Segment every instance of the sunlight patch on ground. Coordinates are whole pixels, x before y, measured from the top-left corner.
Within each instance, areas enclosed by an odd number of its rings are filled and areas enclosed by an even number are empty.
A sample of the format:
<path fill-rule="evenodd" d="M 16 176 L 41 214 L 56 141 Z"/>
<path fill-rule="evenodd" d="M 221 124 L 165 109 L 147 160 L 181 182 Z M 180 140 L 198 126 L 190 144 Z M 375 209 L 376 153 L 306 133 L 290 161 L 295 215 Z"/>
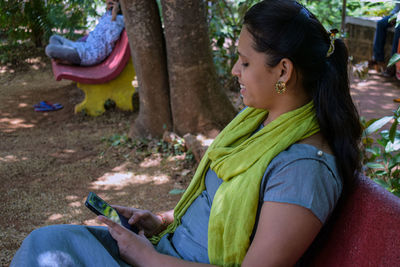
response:
<path fill-rule="evenodd" d="M 15 73 L 15 70 L 10 68 L 7 66 L 0 66 L 0 74 L 13 73 Z"/>
<path fill-rule="evenodd" d="M 143 162 L 141 162 L 139 166 L 143 168 L 146 168 L 160 166 L 162 159 L 160 155 L 155 156 L 157 157 L 149 157 L 144 159 Z"/>
<path fill-rule="evenodd" d="M 380 94 L 388 97 L 396 97 L 396 99 L 399 95 L 400 96 L 398 93 L 396 96 L 396 94 L 388 92 L 389 93 Z"/>
<path fill-rule="evenodd" d="M 102 224 L 100 224 L 95 218 L 93 219 L 84 220 L 83 223 L 84 225 L 97 226 L 102 226 L 100 225 L 105 226 Z"/>
<path fill-rule="evenodd" d="M 77 200 L 78 198 L 78 196 L 74 195 L 68 195 L 70 196 L 66 196 L 66 199 L 70 201 Z"/>
<path fill-rule="evenodd" d="M 154 176 L 152 180 L 155 182 L 153 183 L 160 185 L 158 184 L 163 184 L 168 182 L 169 181 L 169 177 L 165 175 L 161 175 L 157 176 Z"/>
<path fill-rule="evenodd" d="M 24 119 L 16 118 L 0 118 L 0 129 L 4 129 L 4 132 L 11 132 L 17 130 L 15 129 L 24 128 L 33 128 L 34 126 L 34 124 L 26 123 Z"/>
<path fill-rule="evenodd" d="M 147 174 L 136 175 L 132 172 L 118 172 L 116 173 L 106 173 L 100 177 L 96 181 L 92 183 L 92 188 L 94 189 L 116 187 L 120 188 L 131 184 L 143 184 L 152 182 L 156 184 L 163 184 L 169 182 L 170 177 L 166 175 L 145 175 Z"/>
<path fill-rule="evenodd" d="M 28 159 L 27 157 L 18 158 L 17 156 L 13 155 L 8 155 L 4 157 L 0 157 L 0 161 L 7 162 L 13 162 L 24 161 Z"/>
<path fill-rule="evenodd" d="M 177 155 L 168 157 L 167 161 L 168 160 L 170 162 L 179 161 L 183 161 L 185 159 L 186 155 L 187 154 L 183 154 L 181 155 Z"/>
<path fill-rule="evenodd" d="M 42 59 L 41 57 L 38 57 L 34 58 L 29 58 L 24 61 L 27 63 L 32 65 L 30 67 L 35 70 L 39 70 L 40 68 L 44 68 L 46 65 L 46 63 L 42 61 Z"/>
<path fill-rule="evenodd" d="M 128 172 L 124 173 L 120 172 L 122 173 L 107 173 L 98 179 L 99 180 L 93 183 L 96 185 L 120 185 L 129 184 L 130 180 L 134 177 L 134 174 L 132 172 Z"/>
<path fill-rule="evenodd" d="M 123 163 L 123 164 L 112 169 L 113 172 L 123 172 L 127 171 L 127 167 L 129 166 L 129 162 L 127 162 Z"/>
<path fill-rule="evenodd" d="M 75 153 L 78 151 L 71 149 L 66 149 L 59 152 L 51 153 L 50 155 L 54 157 L 61 158 L 62 158 L 66 159 L 71 157 L 71 154 Z"/>
<path fill-rule="evenodd" d="M 214 140 L 215 139 L 212 139 L 208 138 L 203 135 L 200 134 L 196 136 L 196 139 L 201 142 L 202 145 L 205 146 L 210 146 L 211 144 Z"/>
<path fill-rule="evenodd" d="M 61 214 L 52 214 L 52 216 L 51 214 L 47 220 L 50 221 L 55 221 L 60 219 L 64 216 Z"/>
<path fill-rule="evenodd" d="M 28 106 L 28 104 L 24 103 L 19 103 L 18 106 L 19 108 L 23 108 Z"/>
<path fill-rule="evenodd" d="M 74 201 L 76 202 L 72 202 L 68 204 L 68 206 L 73 207 L 81 207 L 82 205 L 83 204 L 79 201 Z"/>

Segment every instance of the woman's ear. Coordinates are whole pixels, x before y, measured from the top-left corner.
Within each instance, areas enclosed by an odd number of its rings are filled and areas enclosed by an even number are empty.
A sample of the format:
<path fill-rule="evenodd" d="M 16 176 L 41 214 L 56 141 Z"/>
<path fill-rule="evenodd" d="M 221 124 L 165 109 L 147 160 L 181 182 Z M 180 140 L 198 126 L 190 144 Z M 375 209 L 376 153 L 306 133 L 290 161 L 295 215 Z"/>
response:
<path fill-rule="evenodd" d="M 293 63 L 290 59 L 286 58 L 283 58 L 278 64 L 280 68 L 280 76 L 279 80 L 280 80 L 286 83 L 291 79 L 294 73 L 294 67 Z"/>

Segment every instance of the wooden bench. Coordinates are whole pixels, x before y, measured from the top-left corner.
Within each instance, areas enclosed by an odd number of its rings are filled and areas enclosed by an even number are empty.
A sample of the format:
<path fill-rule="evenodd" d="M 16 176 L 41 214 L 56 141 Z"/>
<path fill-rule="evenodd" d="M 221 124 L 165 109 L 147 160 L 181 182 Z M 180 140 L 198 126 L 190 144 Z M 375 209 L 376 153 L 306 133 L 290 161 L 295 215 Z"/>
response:
<path fill-rule="evenodd" d="M 388 266 L 400 266 L 400 199 L 394 195 L 364 176 L 360 176 L 357 180 L 356 186 L 350 195 L 348 199 L 339 205 L 335 214 L 320 234 L 306 254 L 307 266 L 341 267 Z"/>
<path fill-rule="evenodd" d="M 133 110 L 132 97 L 135 91 L 132 81 L 134 81 L 135 73 L 131 59 L 129 44 L 127 35 L 124 29 L 120 38 L 117 42 L 111 54 L 101 63 L 97 65 L 84 67 L 85 66 L 75 66 L 58 64 L 52 59 L 52 66 L 54 75 L 56 80 L 66 79 L 76 81 L 78 87 L 85 92 L 85 99 L 80 103 L 75 106 L 75 113 L 85 111 L 88 115 L 95 116 L 103 114 L 105 110 L 104 105 L 107 100 L 112 99 L 118 108 L 129 111 Z"/>

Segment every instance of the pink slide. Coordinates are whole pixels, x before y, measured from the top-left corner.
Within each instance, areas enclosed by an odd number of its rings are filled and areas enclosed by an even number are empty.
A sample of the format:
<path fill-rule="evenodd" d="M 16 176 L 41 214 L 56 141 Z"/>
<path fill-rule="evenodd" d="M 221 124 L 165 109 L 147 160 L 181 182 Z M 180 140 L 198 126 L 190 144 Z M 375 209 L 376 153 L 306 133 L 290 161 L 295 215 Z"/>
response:
<path fill-rule="evenodd" d="M 104 61 L 97 65 L 89 66 L 78 66 L 57 64 L 53 59 L 52 62 L 52 66 L 54 75 L 56 80 L 59 81 L 62 79 L 72 80 L 78 82 L 88 84 L 99 84 L 107 82 L 117 77 L 123 70 L 130 59 L 130 51 L 128 39 L 127 35 L 126 30 L 123 30 L 120 38 L 117 42 L 112 52 Z"/>

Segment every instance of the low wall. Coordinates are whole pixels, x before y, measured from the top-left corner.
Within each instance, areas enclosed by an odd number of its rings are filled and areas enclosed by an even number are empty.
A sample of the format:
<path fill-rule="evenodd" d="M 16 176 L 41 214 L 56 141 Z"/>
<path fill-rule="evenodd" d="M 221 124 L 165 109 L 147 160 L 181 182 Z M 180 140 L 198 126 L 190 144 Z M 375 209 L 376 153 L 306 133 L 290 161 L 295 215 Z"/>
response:
<path fill-rule="evenodd" d="M 373 46 L 373 42 L 376 29 L 376 25 L 378 20 L 382 18 L 379 17 L 363 18 L 350 17 L 346 17 L 346 21 L 345 23 L 347 36 L 346 41 L 350 56 L 353 56 L 354 62 L 367 61 L 372 58 Z M 393 27 L 388 29 L 385 46 L 385 59 L 389 60 L 391 51 L 394 32 Z"/>

